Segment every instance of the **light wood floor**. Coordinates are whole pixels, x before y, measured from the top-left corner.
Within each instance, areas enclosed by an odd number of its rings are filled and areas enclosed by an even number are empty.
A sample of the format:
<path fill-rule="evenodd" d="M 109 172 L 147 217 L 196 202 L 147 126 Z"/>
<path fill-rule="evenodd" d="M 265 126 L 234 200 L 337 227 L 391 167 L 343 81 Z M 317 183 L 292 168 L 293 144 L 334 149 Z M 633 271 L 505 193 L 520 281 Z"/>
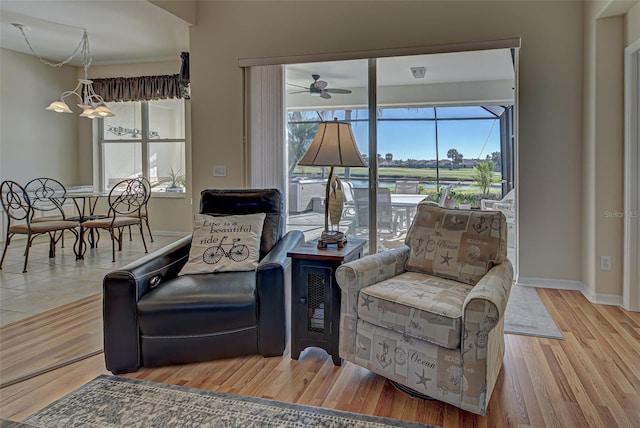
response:
<path fill-rule="evenodd" d="M 443 403 L 409 398 L 380 377 L 351 363 L 336 368 L 323 350 L 308 348 L 297 361 L 290 359 L 288 352 L 282 357 L 266 358 L 255 356 L 179 366 L 142 370 L 127 376 L 153 381 L 266 398 L 451 427 L 640 427 L 640 314 L 627 312 L 618 307 L 591 304 L 578 291 L 541 290 L 539 294 L 565 337 L 564 341 L 507 334 L 504 364 L 485 417 L 480 417 Z M 101 297 L 96 295 L 0 329 L 0 348 L 2 352 L 0 382 L 4 384 L 44 367 L 56 365 L 59 361 L 85 354 L 90 355 L 101 348 Z M 106 371 L 101 353 L 52 371 L 0 389 L 0 418 L 20 420 Z"/>

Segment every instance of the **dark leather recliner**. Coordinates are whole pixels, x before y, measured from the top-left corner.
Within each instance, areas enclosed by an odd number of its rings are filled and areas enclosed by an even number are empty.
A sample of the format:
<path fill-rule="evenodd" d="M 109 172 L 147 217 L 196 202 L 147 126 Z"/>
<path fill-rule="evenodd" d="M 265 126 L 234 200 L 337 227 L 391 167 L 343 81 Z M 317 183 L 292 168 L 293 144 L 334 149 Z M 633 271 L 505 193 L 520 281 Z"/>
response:
<path fill-rule="evenodd" d="M 286 253 L 305 240 L 301 231 L 291 231 L 283 236 L 285 225 L 285 206 L 282 192 L 276 189 L 250 189 L 246 190 L 205 190 L 201 192 L 200 213 L 218 216 L 243 214 L 266 213 L 261 241 L 259 265 L 255 271 L 229 272 L 181 276 L 177 275 L 188 259 L 192 236 L 186 237 L 107 275 L 103 283 L 104 352 L 107 369 L 115 374 L 136 371 L 140 366 L 150 367 L 201 361 L 254 354 L 275 356 L 283 354 L 287 341 L 285 299 L 285 285 L 291 276 Z"/>

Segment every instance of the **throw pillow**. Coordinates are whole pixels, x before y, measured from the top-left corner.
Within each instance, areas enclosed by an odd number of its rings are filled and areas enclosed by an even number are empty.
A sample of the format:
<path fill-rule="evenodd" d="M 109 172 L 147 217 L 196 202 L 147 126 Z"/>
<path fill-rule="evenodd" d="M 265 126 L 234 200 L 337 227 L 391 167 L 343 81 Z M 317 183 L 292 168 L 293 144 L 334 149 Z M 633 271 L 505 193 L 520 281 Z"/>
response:
<path fill-rule="evenodd" d="M 179 275 L 196 274 L 230 271 L 247 271 L 254 270 L 258 265 L 260 245 L 265 213 L 247 215 L 221 216 L 220 217 L 203 214 L 196 214 L 194 222 L 194 231 L 188 261 L 181 271 Z"/>
<path fill-rule="evenodd" d="M 408 271 L 420 272 L 475 285 L 494 265 L 502 263 L 506 257 L 506 237 L 507 233 L 506 220 L 502 212 L 496 211 L 445 209 L 421 203 L 406 238 L 405 242 L 411 249 L 406 265 Z"/>

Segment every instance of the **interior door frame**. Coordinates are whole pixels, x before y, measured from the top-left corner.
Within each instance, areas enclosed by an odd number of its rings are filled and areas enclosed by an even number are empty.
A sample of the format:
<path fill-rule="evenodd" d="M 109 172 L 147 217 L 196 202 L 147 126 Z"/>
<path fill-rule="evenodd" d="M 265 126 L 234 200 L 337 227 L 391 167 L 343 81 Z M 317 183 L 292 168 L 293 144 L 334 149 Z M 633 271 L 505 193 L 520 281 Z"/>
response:
<path fill-rule="evenodd" d="M 624 237 L 623 260 L 623 308 L 632 311 L 640 311 L 640 170 L 640 108 L 640 38 L 627 47 L 624 54 L 625 70 L 624 74 L 625 84 L 625 140 L 624 157 L 625 161 L 624 176 Z"/>

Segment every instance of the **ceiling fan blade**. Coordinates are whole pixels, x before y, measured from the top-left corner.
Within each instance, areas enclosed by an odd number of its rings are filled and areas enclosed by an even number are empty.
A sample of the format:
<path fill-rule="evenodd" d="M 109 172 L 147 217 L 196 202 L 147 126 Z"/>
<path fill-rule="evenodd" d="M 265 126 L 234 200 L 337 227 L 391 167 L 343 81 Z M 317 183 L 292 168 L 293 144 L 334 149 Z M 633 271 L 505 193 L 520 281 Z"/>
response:
<path fill-rule="evenodd" d="M 295 84 L 289 83 L 285 83 L 288 85 L 289 85 L 301 88 L 308 90 L 310 89 L 308 87 Z"/>
<path fill-rule="evenodd" d="M 323 90 L 320 95 L 320 97 L 324 99 L 328 99 L 332 98 L 330 94 L 325 90 Z"/>
<path fill-rule="evenodd" d="M 288 94 L 296 94 L 303 93 L 307 93 L 310 91 L 307 89 L 305 90 L 300 91 L 288 92 Z"/>
<path fill-rule="evenodd" d="M 353 92 L 350 90 L 345 89 L 327 88 L 329 89 L 325 89 L 324 91 L 337 94 L 349 94 Z"/>
<path fill-rule="evenodd" d="M 325 81 L 319 80 L 315 82 L 313 84 L 316 89 L 324 89 L 329 84 Z"/>

